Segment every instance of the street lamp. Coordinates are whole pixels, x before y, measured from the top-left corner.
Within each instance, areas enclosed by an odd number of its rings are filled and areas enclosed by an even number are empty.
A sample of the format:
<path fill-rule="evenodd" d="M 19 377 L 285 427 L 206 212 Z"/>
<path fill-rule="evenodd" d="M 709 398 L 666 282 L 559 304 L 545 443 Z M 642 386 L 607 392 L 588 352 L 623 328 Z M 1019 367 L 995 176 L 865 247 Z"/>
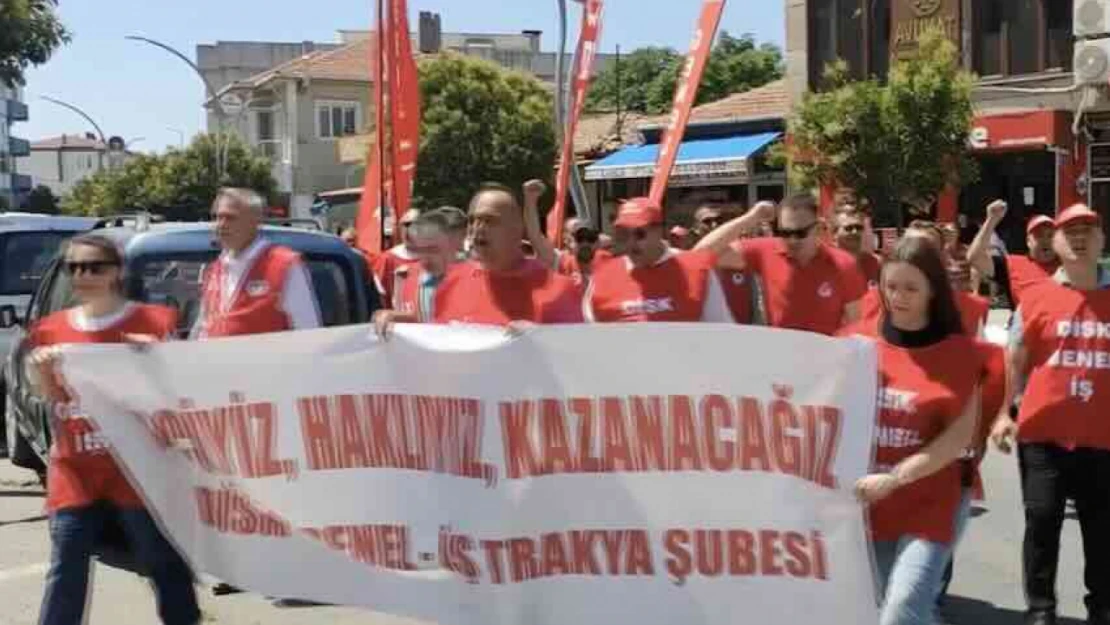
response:
<path fill-rule="evenodd" d="M 178 135 L 179 141 L 179 147 L 182 148 L 184 147 L 184 136 L 185 134 L 183 130 L 176 128 L 171 127 L 167 127 L 167 130 L 174 133 Z"/>
<path fill-rule="evenodd" d="M 66 108 L 78 114 L 91 124 L 96 131 L 98 135 L 100 142 L 106 146 L 108 142 L 102 129 L 91 116 L 78 107 L 67 102 L 46 96 L 40 96 L 41 99 Z"/>
<path fill-rule="evenodd" d="M 217 168 L 221 179 L 226 175 L 227 159 L 223 149 L 221 149 L 221 143 L 224 139 L 226 119 L 227 115 L 222 103 L 216 91 L 198 66 L 189 58 L 171 46 L 162 42 L 142 36 L 128 35 L 125 39 L 149 44 L 159 48 L 171 54 L 188 65 L 193 70 L 203 83 L 216 111 L 219 130 L 216 142 L 216 154 Z M 227 140 L 228 146 L 231 141 Z"/>

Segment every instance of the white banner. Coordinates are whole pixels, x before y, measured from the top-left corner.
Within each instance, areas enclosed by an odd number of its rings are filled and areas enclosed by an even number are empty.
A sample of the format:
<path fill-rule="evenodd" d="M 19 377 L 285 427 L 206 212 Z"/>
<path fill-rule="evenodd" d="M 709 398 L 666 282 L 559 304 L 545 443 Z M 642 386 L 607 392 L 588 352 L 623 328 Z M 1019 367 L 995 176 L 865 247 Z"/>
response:
<path fill-rule="evenodd" d="M 67 350 L 62 369 L 84 412 L 94 415 L 133 479 L 195 569 L 265 595 L 358 606 L 443 624 L 802 623 L 869 625 L 878 621 L 864 516 L 850 489 L 871 463 L 876 381 L 875 350 L 864 342 L 735 325 L 636 325 L 535 328 L 512 340 L 493 328 L 403 326 L 389 342 L 376 341 L 365 326 L 158 346 L 142 353 L 123 346 L 88 346 Z"/>

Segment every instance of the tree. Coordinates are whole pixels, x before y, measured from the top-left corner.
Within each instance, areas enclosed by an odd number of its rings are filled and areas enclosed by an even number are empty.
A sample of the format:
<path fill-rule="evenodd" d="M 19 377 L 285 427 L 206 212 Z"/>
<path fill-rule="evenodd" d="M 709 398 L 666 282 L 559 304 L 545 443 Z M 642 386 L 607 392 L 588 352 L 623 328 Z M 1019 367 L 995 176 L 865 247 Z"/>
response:
<path fill-rule="evenodd" d="M 28 66 L 44 64 L 57 48 L 70 40 L 70 35 L 56 15 L 57 0 L 3 0 L 0 4 L 0 84 L 12 87 L 25 84 L 24 74 Z"/>
<path fill-rule="evenodd" d="M 551 95 L 538 81 L 529 76 L 505 70 L 490 62 L 454 54 L 444 54 L 420 63 L 419 76 L 422 105 L 422 129 L 413 204 L 420 206 L 465 205 L 481 183 L 492 181 L 506 184 L 515 189 L 528 179 L 550 177 L 556 153 Z"/>
<path fill-rule="evenodd" d="M 972 75 L 961 69 L 956 48 L 942 36 L 930 34 L 923 38 L 914 57 L 895 62 L 885 85 L 873 80 L 851 82 L 843 63 L 832 65 L 826 73 L 828 91 L 808 94 L 789 120 L 791 144 L 788 150 L 792 172 L 804 186 L 848 187 L 871 204 L 879 224 L 903 225 L 908 217 L 927 216 L 946 186 L 956 187 L 974 181 L 977 173 L 966 142 L 974 118 L 971 103 Z"/>
<path fill-rule="evenodd" d="M 269 161 L 253 152 L 250 147 L 234 136 L 222 138 L 220 142 L 227 141 L 227 174 L 221 178 L 216 161 L 217 135 L 198 135 L 185 150 L 172 149 L 164 155 L 136 155 L 118 170 L 103 170 L 77 184 L 63 202 L 62 207 L 65 213 L 101 216 L 138 210 L 160 214 L 171 220 L 188 220 L 205 219 L 218 189 L 223 186 L 250 187 L 270 199 L 275 195 L 276 184 L 272 177 Z"/>
<path fill-rule="evenodd" d="M 587 105 L 592 110 L 615 110 L 619 104 L 622 110 L 650 114 L 660 114 L 669 111 L 672 105 L 674 92 L 685 57 L 670 48 L 648 47 L 636 50 L 621 60 L 619 69 L 614 63 L 599 72 L 590 88 Z M 783 77 L 783 58 L 781 50 L 777 46 L 767 43 L 757 45 L 752 35 L 733 37 L 723 30 L 713 49 L 702 78 L 696 104 L 718 100 L 733 93 L 750 90 Z"/>
<path fill-rule="evenodd" d="M 27 198 L 24 209 L 28 212 L 51 215 L 58 215 L 59 209 L 58 198 L 55 196 L 50 188 L 44 185 L 37 185 L 30 193 Z"/>

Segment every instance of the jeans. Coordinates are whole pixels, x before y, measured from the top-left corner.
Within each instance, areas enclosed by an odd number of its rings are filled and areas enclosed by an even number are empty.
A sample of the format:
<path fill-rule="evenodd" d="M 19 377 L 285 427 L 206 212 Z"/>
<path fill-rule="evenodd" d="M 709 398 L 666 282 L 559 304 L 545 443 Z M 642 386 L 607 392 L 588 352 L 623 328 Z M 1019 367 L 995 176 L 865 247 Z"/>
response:
<path fill-rule="evenodd" d="M 1024 585 L 1029 611 L 1051 613 L 1056 611 L 1056 582 L 1061 530 L 1069 497 L 1074 500 L 1082 536 L 1085 568 L 1084 580 L 1088 592 L 1086 603 L 1091 615 L 1110 615 L 1110 451 L 1091 449 L 1069 450 L 1049 444 L 1024 444 L 1019 446 L 1019 457 L 1026 523 L 1023 551 Z"/>
<path fill-rule="evenodd" d="M 139 563 L 152 580 L 156 595 L 159 616 L 165 625 L 194 625 L 200 622 L 201 616 L 189 567 L 160 531 L 146 509 L 122 509 L 107 503 L 97 503 L 91 506 L 57 511 L 50 515 L 50 532 L 52 543 L 51 565 L 46 580 L 46 588 L 40 612 L 40 625 L 80 625 L 83 621 L 87 601 L 91 558 L 105 522 L 113 515 L 118 516 Z"/>
<path fill-rule="evenodd" d="M 949 586 L 954 575 L 954 555 L 955 548 L 960 542 L 970 520 L 971 515 L 973 492 L 971 488 L 965 488 L 963 492 L 963 496 L 954 521 L 954 531 L 953 552 L 945 571 L 942 580 L 942 585 L 938 595 L 938 606 L 943 600 L 947 593 Z"/>
<path fill-rule="evenodd" d="M 882 599 L 880 625 L 934 625 L 936 602 L 942 583 L 943 574 L 952 554 L 951 545 L 926 540 L 913 536 L 904 536 L 896 541 L 878 541 L 873 543 L 876 560 L 879 585 L 879 595 Z"/>

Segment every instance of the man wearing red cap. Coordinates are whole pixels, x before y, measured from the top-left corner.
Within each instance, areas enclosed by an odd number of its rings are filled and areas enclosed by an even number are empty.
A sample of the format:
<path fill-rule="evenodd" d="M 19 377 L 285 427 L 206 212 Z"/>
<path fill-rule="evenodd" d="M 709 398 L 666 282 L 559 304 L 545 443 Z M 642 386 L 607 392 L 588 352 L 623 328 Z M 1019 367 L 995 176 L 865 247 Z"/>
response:
<path fill-rule="evenodd" d="M 518 322 L 541 323 L 577 323 L 582 321 L 581 294 L 573 279 L 554 273 L 537 260 L 525 257 L 521 244 L 525 231 L 522 208 L 509 188 L 499 185 L 485 185 L 472 199 L 469 212 L 473 260 L 453 265 L 436 291 L 434 320 L 438 323 L 457 322 L 502 325 Z"/>
<path fill-rule="evenodd" d="M 1056 623 L 1055 585 L 1061 529 L 1068 497 L 1074 500 L 1083 539 L 1089 625 L 1110 625 L 1110 417 L 1110 281 L 1110 276 L 1098 266 L 1105 242 L 1100 216 L 1084 205 L 1075 205 L 1061 213 L 1054 223 L 1053 247 L 1062 264 L 1051 279 L 1025 289 L 1011 325 L 1009 355 L 1011 376 L 1022 375 L 1027 381 L 1016 425 L 1004 415 L 998 417 L 991 436 L 1000 449 L 1008 452 L 1011 438 L 1016 434 L 1026 521 L 1023 555 L 1025 592 L 1028 602 L 1027 625 L 1052 625 Z"/>
<path fill-rule="evenodd" d="M 1001 286 L 1008 291 L 1009 298 L 1015 308 L 1019 306 L 1023 293 L 1034 285 L 1050 278 L 1059 267 L 1060 263 L 1053 249 L 1054 222 L 1049 216 L 1037 215 L 1030 219 L 1026 227 L 1028 256 L 1014 255 L 994 256 L 990 255 L 991 242 L 997 228 L 1007 214 L 1007 204 L 999 199 L 987 206 L 985 222 L 967 250 L 967 256 L 972 265 L 982 276 L 998 280 Z"/>
<path fill-rule="evenodd" d="M 621 205 L 614 226 L 615 237 L 626 253 L 624 258 L 605 263 L 598 267 L 587 291 L 583 304 L 585 318 L 592 322 L 693 322 L 697 321 L 729 323 L 733 320 L 715 271 L 716 255 L 709 251 L 691 252 L 676 251 L 666 243 L 662 208 L 649 198 L 634 198 Z"/>
<path fill-rule="evenodd" d="M 747 269 L 760 279 L 764 307 L 763 318 L 772 326 L 834 335 L 843 324 L 856 322 L 860 315 L 860 302 L 866 291 L 866 281 L 854 258 L 849 254 L 820 242 L 817 236 L 818 221 L 816 200 L 810 194 L 799 194 L 786 199 L 776 212 L 773 204 L 761 201 L 746 214 L 725 224 L 705 237 L 695 249 L 710 250 L 718 254 L 720 266 L 741 270 Z M 740 236 L 760 222 L 774 220 L 776 237 L 737 241 Z"/>

